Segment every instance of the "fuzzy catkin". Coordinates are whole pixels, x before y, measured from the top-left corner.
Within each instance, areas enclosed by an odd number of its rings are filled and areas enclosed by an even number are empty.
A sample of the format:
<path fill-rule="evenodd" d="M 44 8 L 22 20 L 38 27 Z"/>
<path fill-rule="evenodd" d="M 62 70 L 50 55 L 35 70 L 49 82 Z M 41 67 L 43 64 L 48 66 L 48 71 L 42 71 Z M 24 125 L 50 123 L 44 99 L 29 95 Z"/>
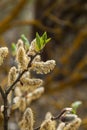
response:
<path fill-rule="evenodd" d="M 80 118 L 76 118 L 75 120 L 68 124 L 64 127 L 64 130 L 78 130 L 79 127 L 81 123 L 81 119 Z"/>
<path fill-rule="evenodd" d="M 49 60 L 45 62 L 41 61 L 42 62 L 36 62 L 32 63 L 32 70 L 36 71 L 38 74 L 46 74 L 53 70 L 56 64 L 54 60 Z"/>
<path fill-rule="evenodd" d="M 16 87 L 15 90 L 15 96 L 17 96 L 21 97 L 22 95 L 22 91 L 21 93 L 20 87 Z"/>
<path fill-rule="evenodd" d="M 20 39 L 19 39 L 16 45 L 17 49 L 17 50 L 21 47 L 23 47 L 23 41 Z"/>
<path fill-rule="evenodd" d="M 24 112 L 26 108 L 26 99 L 25 98 L 21 98 L 20 107 L 19 105 L 19 110 L 22 112 Z"/>
<path fill-rule="evenodd" d="M 34 39 L 31 43 L 30 47 L 29 48 L 28 55 L 30 55 L 34 56 L 36 53 L 36 39 Z"/>
<path fill-rule="evenodd" d="M 64 130 L 65 124 L 66 123 L 61 122 L 58 127 L 57 130 Z"/>
<path fill-rule="evenodd" d="M 32 103 L 30 102 L 37 99 L 44 93 L 44 87 L 39 87 L 41 88 L 38 88 L 32 92 L 26 95 L 27 103 L 28 104 Z"/>
<path fill-rule="evenodd" d="M 6 47 L 1 47 L 0 50 L 0 65 L 2 65 L 4 58 L 7 56 L 8 52 L 8 48 Z"/>
<path fill-rule="evenodd" d="M 26 72 L 22 75 L 21 80 L 27 78 L 31 78 L 31 75 L 29 71 Z"/>
<path fill-rule="evenodd" d="M 45 120 L 49 120 L 54 116 L 49 112 L 47 112 L 45 116 Z M 54 120 L 52 122 L 52 126 L 56 129 L 57 122 Z"/>
<path fill-rule="evenodd" d="M 35 55 L 37 56 L 33 59 L 32 63 L 36 62 L 40 62 L 41 60 L 41 56 L 39 55 Z"/>
<path fill-rule="evenodd" d="M 54 122 L 50 119 L 46 120 L 45 119 L 41 125 L 40 130 L 55 130 Z"/>
<path fill-rule="evenodd" d="M 17 71 L 16 67 L 11 67 L 11 68 L 8 75 L 8 84 L 9 86 L 13 84 L 12 83 L 16 80 L 17 75 Z"/>
<path fill-rule="evenodd" d="M 18 96 L 13 99 L 13 104 L 11 109 L 14 110 L 20 107 L 21 97 Z"/>
<path fill-rule="evenodd" d="M 30 59 L 28 58 L 24 49 L 22 46 L 20 46 L 17 53 L 17 58 L 16 58 L 18 65 L 19 70 L 23 71 L 25 68 L 26 70 Z"/>
<path fill-rule="evenodd" d="M 81 119 L 77 117 L 76 116 L 75 120 L 72 121 L 68 123 L 61 122 L 58 127 L 57 130 L 78 130 L 79 126 L 80 128 L 81 123 Z"/>
<path fill-rule="evenodd" d="M 19 123 L 20 130 L 33 130 L 34 120 L 33 113 L 31 109 L 29 108 L 27 108 L 24 113 L 23 118 Z"/>
<path fill-rule="evenodd" d="M 26 108 L 26 99 L 23 97 L 15 97 L 13 100 L 12 110 L 18 109 L 22 112 L 24 112 Z"/>
<path fill-rule="evenodd" d="M 33 79 L 26 78 L 22 78 L 21 81 L 23 85 L 21 86 L 20 87 L 21 90 L 23 91 L 27 91 L 31 92 L 35 90 L 35 89 L 43 84 L 43 80 L 39 79 L 31 78 Z"/>

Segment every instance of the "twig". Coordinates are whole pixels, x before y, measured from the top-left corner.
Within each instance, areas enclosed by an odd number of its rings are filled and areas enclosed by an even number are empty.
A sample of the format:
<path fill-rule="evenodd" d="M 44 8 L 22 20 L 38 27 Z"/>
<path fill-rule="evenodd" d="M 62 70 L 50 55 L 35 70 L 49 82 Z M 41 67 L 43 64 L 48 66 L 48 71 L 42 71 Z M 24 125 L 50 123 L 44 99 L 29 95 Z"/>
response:
<path fill-rule="evenodd" d="M 51 117 L 51 119 L 52 121 L 57 120 L 59 120 L 63 114 L 67 112 L 67 111 L 71 112 L 72 110 L 72 108 L 65 108 L 61 111 L 60 115 L 59 113 L 56 117 Z M 38 130 L 42 127 L 40 126 L 36 128 L 33 130 Z"/>
<path fill-rule="evenodd" d="M 4 118 L 4 130 L 8 130 L 8 107 L 7 94 L 5 92 L 4 101 L 4 112 L 3 110 Z"/>
<path fill-rule="evenodd" d="M 0 92 L 4 100 L 5 94 L 1 86 L 0 87 Z"/>
<path fill-rule="evenodd" d="M 4 130 L 8 130 L 8 115 L 7 111 L 8 107 L 7 95 L 3 90 L 0 85 L 0 90 L 2 97 L 2 98 L 4 101 L 4 109 L 3 113 L 4 117 Z"/>
<path fill-rule="evenodd" d="M 27 70 L 28 69 L 25 70 L 20 74 L 19 75 L 15 81 L 16 82 L 12 82 L 14 83 L 10 86 L 8 88 L 6 91 L 7 96 L 9 93 L 13 88 L 18 81 L 19 83 L 19 81 L 22 76 Z"/>

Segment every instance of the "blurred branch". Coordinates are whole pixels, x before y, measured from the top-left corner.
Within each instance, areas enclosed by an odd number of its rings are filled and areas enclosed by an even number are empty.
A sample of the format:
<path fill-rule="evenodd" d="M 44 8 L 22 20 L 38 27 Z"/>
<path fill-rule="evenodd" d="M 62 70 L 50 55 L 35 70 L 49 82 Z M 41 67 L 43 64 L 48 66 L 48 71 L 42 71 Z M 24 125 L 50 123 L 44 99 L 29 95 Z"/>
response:
<path fill-rule="evenodd" d="M 69 59 L 74 52 L 77 51 L 81 44 L 83 44 L 82 40 L 83 42 L 84 40 L 87 36 L 87 25 L 82 29 L 80 30 L 82 31 L 80 31 L 72 44 L 72 48 L 71 46 L 70 48 L 66 50 L 66 54 L 61 58 L 61 63 L 66 64 L 69 62 Z"/>
<path fill-rule="evenodd" d="M 74 69 L 73 74 L 77 73 L 82 70 L 82 69 L 86 64 L 87 66 L 87 55 L 85 55 L 82 59 L 81 61 L 80 59 L 80 61 L 76 66 Z"/>
<path fill-rule="evenodd" d="M 80 83 L 82 81 L 87 80 L 87 74 L 76 74 L 78 75 L 73 75 L 69 77 L 64 79 L 65 80 L 60 81 L 56 82 L 58 81 L 54 82 L 51 82 L 51 84 L 48 82 L 46 82 L 45 86 L 46 86 L 45 90 L 46 88 L 46 94 L 55 93 L 57 93 L 61 91 L 62 90 L 67 89 L 65 88 L 75 87 L 75 85 Z M 49 88 L 49 86 L 50 86 L 50 87 Z M 54 87 L 51 87 L 52 86 Z"/>
<path fill-rule="evenodd" d="M 13 9 L 10 14 L 1 21 L 0 22 L 0 34 L 7 30 L 9 27 L 10 22 L 15 19 L 15 16 L 16 18 L 21 11 L 25 4 L 26 4 L 27 0 L 20 0 L 18 4 L 19 5 L 16 5 Z"/>
<path fill-rule="evenodd" d="M 62 20 L 57 17 L 57 16 L 50 14 L 49 13 L 48 17 L 50 20 L 56 23 L 60 26 L 67 26 L 73 28 L 73 24 L 68 20 Z"/>
<path fill-rule="evenodd" d="M 61 31 L 61 29 L 59 28 L 52 28 L 44 25 L 38 20 L 32 20 L 28 21 L 17 21 L 13 23 L 10 25 L 8 26 L 10 27 L 23 26 L 24 25 L 25 26 L 29 26 L 30 25 L 35 26 L 40 29 L 44 31 L 46 31 L 54 33 L 58 33 L 58 35 Z"/>
<path fill-rule="evenodd" d="M 8 3 L 12 1 L 13 0 L 6 0 L 8 1 L 4 1 L 0 2 L 0 10 L 2 8 L 6 8 Z"/>

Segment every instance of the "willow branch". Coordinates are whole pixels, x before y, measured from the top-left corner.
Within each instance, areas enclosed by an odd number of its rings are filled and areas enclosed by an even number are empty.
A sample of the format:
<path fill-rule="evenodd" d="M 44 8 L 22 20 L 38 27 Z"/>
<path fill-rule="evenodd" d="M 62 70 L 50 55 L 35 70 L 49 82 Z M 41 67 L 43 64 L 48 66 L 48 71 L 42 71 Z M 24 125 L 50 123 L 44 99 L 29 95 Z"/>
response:
<path fill-rule="evenodd" d="M 5 94 L 1 86 L 0 87 L 0 92 L 4 100 Z"/>
<path fill-rule="evenodd" d="M 80 74 L 78 73 L 77 75 L 70 76 L 70 77 L 63 80 L 62 81 L 56 82 L 55 83 L 53 82 L 53 84 L 51 83 L 51 84 L 50 83 L 47 83 L 45 84 L 46 88 L 45 88 L 46 91 L 45 94 L 56 93 L 57 92 L 57 93 L 67 88 L 70 88 L 70 87 L 75 87 L 76 84 L 80 83 L 81 81 L 84 81 L 87 80 L 87 74 Z M 54 86 L 54 87 L 51 87 L 51 86 Z M 50 86 L 50 87 L 49 86 Z"/>
<path fill-rule="evenodd" d="M 23 26 L 30 26 L 28 25 L 34 26 L 44 31 L 46 31 L 59 34 L 61 33 L 61 28 L 57 27 L 58 28 L 52 28 L 44 25 L 44 23 L 43 25 L 41 21 L 37 20 L 31 20 L 27 21 L 16 21 L 10 24 L 9 23 L 9 28 Z"/>
<path fill-rule="evenodd" d="M 28 69 L 31 65 L 32 61 L 37 54 L 33 56 L 31 56 L 31 59 L 28 64 L 27 69 L 26 69 L 19 74 L 17 78 L 13 83 L 11 86 L 7 87 L 8 89 L 6 91 L 7 96 L 9 93 L 13 88 L 16 84 L 16 83 L 20 81 L 20 79 L 25 72 L 27 72 Z"/>
<path fill-rule="evenodd" d="M 65 54 L 61 59 L 61 63 L 66 64 L 69 62 L 69 59 L 74 52 L 78 50 L 79 46 L 80 47 L 84 40 L 87 36 L 87 25 L 85 26 L 84 27 L 80 32 L 79 32 L 74 41 L 72 44 L 72 45 L 73 46 L 68 49 L 67 50 Z"/>
<path fill-rule="evenodd" d="M 84 59 L 81 59 L 79 63 L 78 63 L 74 69 L 73 74 L 78 72 L 82 70 L 87 64 L 87 55 L 86 55 L 82 58 Z"/>
<path fill-rule="evenodd" d="M 68 111 L 71 112 L 72 110 L 72 108 L 65 108 L 59 113 L 61 114 L 56 115 L 58 116 L 52 117 L 51 118 L 52 121 L 56 120 L 60 120 L 61 116 Z M 38 130 L 42 127 L 40 126 L 36 128 L 33 130 Z"/>

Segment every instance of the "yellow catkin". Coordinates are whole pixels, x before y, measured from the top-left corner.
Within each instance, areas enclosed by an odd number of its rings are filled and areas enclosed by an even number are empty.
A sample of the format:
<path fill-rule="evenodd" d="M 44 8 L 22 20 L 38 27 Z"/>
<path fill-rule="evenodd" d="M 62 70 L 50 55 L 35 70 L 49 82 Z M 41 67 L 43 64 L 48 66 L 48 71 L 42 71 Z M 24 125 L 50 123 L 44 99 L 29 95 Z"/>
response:
<path fill-rule="evenodd" d="M 23 47 L 19 47 L 17 54 L 16 60 L 17 60 L 19 70 L 21 70 L 21 71 L 25 69 L 27 69 L 28 63 L 30 59 L 28 58 L 25 51 Z"/>
<path fill-rule="evenodd" d="M 20 87 L 16 87 L 15 90 L 15 96 L 17 96 L 21 97 L 22 95 L 22 91 L 21 93 Z"/>
<path fill-rule="evenodd" d="M 10 86 L 16 79 L 17 75 L 17 71 L 16 67 L 12 67 L 9 72 L 8 77 L 8 85 Z"/>
<path fill-rule="evenodd" d="M 24 73 L 21 79 L 21 80 L 26 78 L 30 78 L 31 76 L 30 72 L 28 71 Z"/>
<path fill-rule="evenodd" d="M 41 88 L 38 88 L 32 92 L 26 95 L 27 103 L 28 104 L 32 103 L 30 102 L 37 99 L 41 97 L 40 96 L 44 93 L 44 87 L 39 87 Z"/>
<path fill-rule="evenodd" d="M 19 123 L 20 130 L 33 130 L 34 121 L 33 114 L 32 110 L 29 108 L 27 108 L 24 113 L 23 118 Z"/>
<path fill-rule="evenodd" d="M 4 58 L 7 56 L 8 52 L 8 48 L 6 47 L 1 47 L 0 50 L 0 65 L 2 65 Z"/>
<path fill-rule="evenodd" d="M 77 117 L 74 119 L 74 120 L 68 123 L 61 122 L 58 127 L 57 130 L 78 130 L 81 124 L 81 119 Z"/>
<path fill-rule="evenodd" d="M 37 56 L 33 59 L 32 63 L 36 62 L 40 62 L 41 60 L 41 56 L 39 55 L 35 55 Z"/>
<path fill-rule="evenodd" d="M 45 116 L 45 120 L 51 119 L 53 116 L 51 113 L 52 112 L 47 112 Z M 56 120 L 52 121 L 52 124 L 55 129 L 56 129 L 57 122 L 55 121 Z"/>
<path fill-rule="evenodd" d="M 34 79 L 36 78 L 31 79 L 27 78 L 22 78 L 21 81 L 23 84 L 20 88 L 22 91 L 26 91 L 30 92 L 34 91 L 37 87 L 39 87 L 43 84 L 43 80 L 39 79 Z"/>
<path fill-rule="evenodd" d="M 57 130 L 64 130 L 65 124 L 66 123 L 61 122 L 58 126 Z"/>
<path fill-rule="evenodd" d="M 30 55 L 34 56 L 36 53 L 36 39 L 35 39 L 31 42 L 31 46 L 30 44 L 28 55 Z"/>
<path fill-rule="evenodd" d="M 36 71 L 38 74 L 46 74 L 53 70 L 56 64 L 54 60 L 49 60 L 45 62 L 41 61 L 42 62 L 36 62 L 32 63 L 32 70 Z"/>
<path fill-rule="evenodd" d="M 17 49 L 17 50 L 21 47 L 23 47 L 23 41 L 20 39 L 19 39 L 16 45 Z"/>
<path fill-rule="evenodd" d="M 19 110 L 22 112 L 24 112 L 26 108 L 26 102 L 25 98 L 21 98 L 20 107 L 19 105 Z"/>
<path fill-rule="evenodd" d="M 78 128 L 79 128 L 81 123 L 81 119 L 80 118 L 76 118 L 75 120 L 70 123 L 69 123 L 65 126 L 63 130 L 78 130 Z"/>
<path fill-rule="evenodd" d="M 40 130 L 55 130 L 54 121 L 53 121 L 50 119 L 46 120 L 45 119 L 41 125 Z"/>
<path fill-rule="evenodd" d="M 51 117 L 53 117 L 51 113 L 49 112 L 47 112 L 45 116 L 45 119 L 51 119 Z"/>
<path fill-rule="evenodd" d="M 18 109 L 20 106 L 21 101 L 21 97 L 17 96 L 13 99 L 13 104 L 11 108 L 13 110 Z"/>

